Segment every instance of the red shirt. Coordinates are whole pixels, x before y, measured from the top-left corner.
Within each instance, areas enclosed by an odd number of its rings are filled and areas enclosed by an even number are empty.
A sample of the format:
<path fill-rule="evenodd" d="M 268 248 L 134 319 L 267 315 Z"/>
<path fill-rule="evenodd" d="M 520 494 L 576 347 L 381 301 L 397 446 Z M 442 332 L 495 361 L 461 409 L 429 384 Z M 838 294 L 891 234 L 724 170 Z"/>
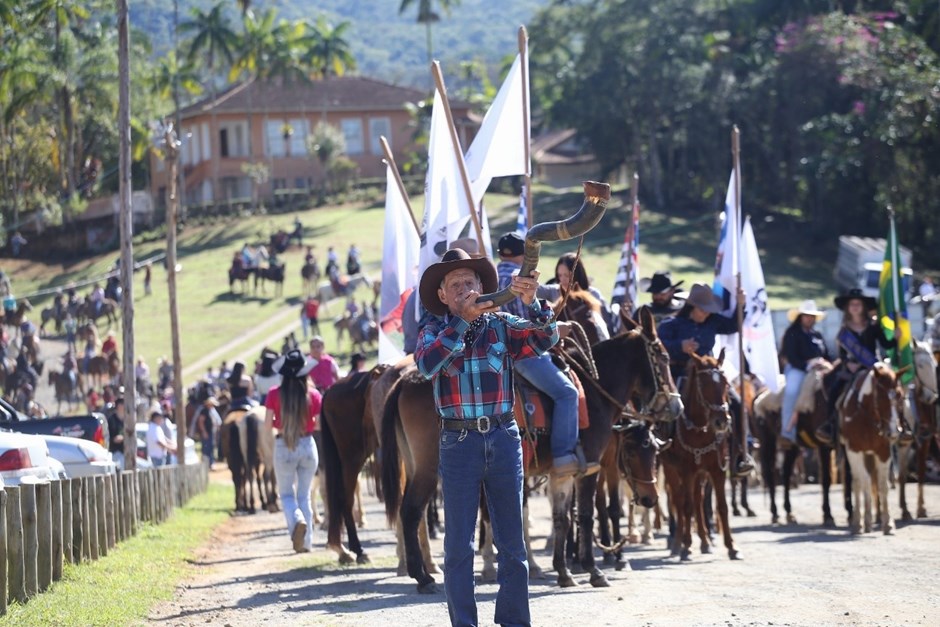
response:
<path fill-rule="evenodd" d="M 312 388 L 308 390 L 308 418 L 305 430 L 306 435 L 313 434 L 316 427 L 316 420 L 321 408 L 321 394 L 315 389 Z M 280 413 L 281 413 L 280 401 L 279 386 L 273 386 L 267 393 L 265 399 L 265 406 L 273 412 L 273 427 L 279 430 L 283 430 Z"/>
<path fill-rule="evenodd" d="M 308 319 L 316 319 L 318 315 L 319 304 L 320 303 L 314 300 L 310 300 L 305 303 L 305 314 Z"/>
<path fill-rule="evenodd" d="M 107 355 L 116 351 L 117 345 L 115 338 L 109 338 L 105 340 L 102 346 L 102 354 Z"/>
<path fill-rule="evenodd" d="M 309 375 L 315 386 L 319 389 L 325 390 L 332 386 L 338 379 L 334 372 L 335 361 L 333 357 L 324 352 L 319 359 L 318 363 L 310 370 Z"/>

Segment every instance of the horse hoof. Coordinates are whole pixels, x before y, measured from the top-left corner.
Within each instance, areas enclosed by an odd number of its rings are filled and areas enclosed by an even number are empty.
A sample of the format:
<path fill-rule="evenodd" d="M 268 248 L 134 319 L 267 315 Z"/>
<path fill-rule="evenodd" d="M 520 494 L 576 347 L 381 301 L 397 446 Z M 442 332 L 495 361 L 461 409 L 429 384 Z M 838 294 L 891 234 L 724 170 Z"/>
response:
<path fill-rule="evenodd" d="M 338 556 L 338 561 L 340 565 L 345 566 L 355 563 L 356 559 L 354 556 L 348 553 L 343 553 Z"/>
<path fill-rule="evenodd" d="M 823 527 L 831 529 L 836 528 L 836 524 L 834 520 L 831 516 L 826 516 L 824 519 L 823 523 Z"/>
<path fill-rule="evenodd" d="M 779 516 L 777 515 L 773 515 L 772 518 L 772 524 L 775 525 L 779 524 L 780 520 Z"/>
<path fill-rule="evenodd" d="M 710 545 L 703 545 L 701 548 L 701 553 L 704 554 L 710 554 L 712 553 L 712 549 Z"/>
<path fill-rule="evenodd" d="M 918 509 L 917 513 L 917 517 L 918 519 L 927 517 L 927 513 L 925 507 L 924 509 L 923 507 Z"/>
<path fill-rule="evenodd" d="M 602 573 L 598 572 L 593 576 L 591 577 L 590 582 L 593 587 L 597 588 L 601 588 L 610 587 L 610 584 L 606 577 Z"/>
<path fill-rule="evenodd" d="M 902 513 L 901 519 L 906 522 L 911 520 L 912 522 L 913 518 L 912 516 L 908 510 L 904 510 Z"/>
<path fill-rule="evenodd" d="M 791 514 L 787 514 L 787 515 L 786 519 L 788 524 L 797 524 L 797 520 L 795 516 Z"/>
<path fill-rule="evenodd" d="M 893 535 L 894 528 L 893 524 L 889 522 L 889 523 L 882 526 L 882 529 L 883 535 Z"/>
<path fill-rule="evenodd" d="M 746 510 L 747 517 L 752 518 L 757 517 L 757 515 L 753 510 L 749 509 Z"/>
<path fill-rule="evenodd" d="M 360 565 L 372 564 L 371 563 L 370 558 L 364 553 L 361 554 L 356 557 L 356 563 Z"/>
<path fill-rule="evenodd" d="M 417 590 L 419 594 L 435 594 L 439 592 L 439 589 L 436 583 L 432 579 L 432 581 L 422 584 L 418 584 Z"/>
<path fill-rule="evenodd" d="M 564 576 L 559 576 L 558 581 L 558 585 L 563 588 L 575 587 L 579 584 L 569 575 Z"/>
<path fill-rule="evenodd" d="M 730 561 L 731 560 L 741 560 L 742 558 L 741 554 L 740 553 L 737 549 L 729 549 L 728 553 Z"/>
<path fill-rule="evenodd" d="M 408 574 L 407 567 L 404 565 L 399 565 L 399 566 L 396 572 L 396 576 L 401 577 L 407 576 Z"/>
<path fill-rule="evenodd" d="M 740 515 L 741 517 L 741 510 L 735 507 L 732 511 L 733 516 L 739 517 Z"/>
<path fill-rule="evenodd" d="M 690 561 L 691 559 L 691 551 L 687 549 L 683 549 L 680 553 L 680 560 L 683 561 Z"/>

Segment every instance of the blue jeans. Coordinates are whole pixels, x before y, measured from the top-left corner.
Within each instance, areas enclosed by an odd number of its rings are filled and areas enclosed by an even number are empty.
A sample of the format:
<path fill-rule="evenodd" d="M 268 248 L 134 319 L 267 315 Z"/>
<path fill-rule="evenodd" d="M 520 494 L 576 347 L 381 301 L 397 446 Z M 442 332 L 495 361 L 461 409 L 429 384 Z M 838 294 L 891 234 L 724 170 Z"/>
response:
<path fill-rule="evenodd" d="M 151 461 L 154 468 L 156 468 L 168 465 L 167 458 L 165 457 L 151 457 Z"/>
<path fill-rule="evenodd" d="M 312 546 L 313 519 L 311 501 L 311 485 L 318 466 L 318 454 L 312 436 L 306 436 L 299 439 L 293 452 L 288 448 L 282 437 L 275 440 L 274 462 L 276 479 L 287 525 L 288 535 L 292 535 L 295 525 L 300 522 L 305 522 L 307 527 L 303 545 L 309 550 Z"/>
<path fill-rule="evenodd" d="M 528 564 L 523 535 L 522 502 L 522 487 L 523 477 L 521 439 L 515 422 L 511 421 L 484 434 L 478 432 L 442 430 L 440 436 L 440 474 L 442 481 L 446 530 L 444 538 L 445 565 L 445 587 L 451 624 L 455 626 L 478 625 L 474 585 L 474 537 L 481 484 L 484 488 L 493 529 L 493 539 L 498 551 L 498 589 L 494 622 L 503 625 L 530 625 L 528 597 Z"/>
<path fill-rule="evenodd" d="M 554 402 L 551 430 L 551 447 L 554 464 L 561 465 L 576 461 L 575 450 L 578 440 L 578 391 L 569 378 L 555 366 L 548 354 L 525 359 L 514 362 L 514 367 L 517 372 L 541 391 L 551 397 Z"/>
<path fill-rule="evenodd" d="M 797 435 L 796 421 L 788 430 L 788 424 L 797 402 L 802 385 L 807 373 L 803 370 L 791 366 L 787 364 L 784 369 L 785 381 L 785 385 L 784 396 L 782 401 L 781 418 L 781 436 L 795 442 Z"/>

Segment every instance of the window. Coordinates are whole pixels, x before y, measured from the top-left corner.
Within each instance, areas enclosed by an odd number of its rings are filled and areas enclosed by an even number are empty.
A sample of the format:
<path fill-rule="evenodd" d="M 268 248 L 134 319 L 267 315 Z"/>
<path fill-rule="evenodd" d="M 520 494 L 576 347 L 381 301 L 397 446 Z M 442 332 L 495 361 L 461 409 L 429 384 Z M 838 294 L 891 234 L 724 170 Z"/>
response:
<path fill-rule="evenodd" d="M 200 134 L 202 150 L 202 161 L 208 161 L 211 159 L 211 149 L 209 127 L 208 123 L 202 123 L 200 127 Z"/>
<path fill-rule="evenodd" d="M 341 128 L 345 139 L 346 147 L 346 153 L 349 155 L 362 155 L 364 150 L 363 137 L 363 127 L 361 119 L 345 119 L 341 121 Z"/>
<path fill-rule="evenodd" d="M 285 124 L 284 120 L 267 120 L 265 123 L 265 155 L 273 157 L 283 157 L 286 153 L 285 141 L 283 137 L 283 132 Z"/>
<path fill-rule="evenodd" d="M 370 118 L 369 123 L 369 128 L 370 146 L 371 154 L 382 156 L 383 152 L 380 141 L 380 136 L 385 136 L 391 146 L 392 141 L 390 129 L 390 120 L 385 116 L 380 118 Z"/>
<path fill-rule="evenodd" d="M 309 133 L 309 122 L 305 119 L 291 119 L 289 123 L 292 128 L 293 133 L 290 140 L 290 156 L 307 156 L 307 151 L 306 140 Z"/>
<path fill-rule="evenodd" d="M 221 126 L 219 132 L 220 155 L 222 158 L 235 157 L 244 157 L 248 156 L 248 152 L 246 139 L 247 135 L 245 122 L 230 122 Z"/>
<path fill-rule="evenodd" d="M 228 136 L 229 138 L 229 129 L 225 128 L 220 128 L 220 151 L 221 157 L 226 158 L 230 156 L 229 145 Z"/>

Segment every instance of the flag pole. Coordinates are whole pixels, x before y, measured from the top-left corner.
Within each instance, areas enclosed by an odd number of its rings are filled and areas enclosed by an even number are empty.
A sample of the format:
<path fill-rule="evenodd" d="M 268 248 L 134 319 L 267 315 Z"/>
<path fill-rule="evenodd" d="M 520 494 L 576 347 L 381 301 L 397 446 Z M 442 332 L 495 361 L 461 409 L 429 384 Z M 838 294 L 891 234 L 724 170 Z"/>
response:
<path fill-rule="evenodd" d="M 748 421 L 748 412 L 745 400 L 744 386 L 745 374 L 745 358 L 743 332 L 744 312 L 743 305 L 737 303 L 737 293 L 734 295 L 738 329 L 739 379 L 741 406 L 741 455 L 746 457 L 747 451 Z M 734 223 L 740 229 L 742 225 L 741 218 L 741 182 L 740 159 L 740 133 L 738 128 L 735 124 L 732 131 L 732 146 L 734 169 L 735 203 L 734 211 L 736 219 Z M 735 251 L 738 261 L 736 277 L 736 292 L 742 289 L 742 278 L 741 267 L 742 257 L 740 253 L 741 239 L 739 232 L 736 240 L 738 250 Z"/>
<path fill-rule="evenodd" d="M 530 151 L 531 137 L 529 105 L 528 65 L 527 44 L 528 38 L 526 29 L 524 25 L 519 27 L 518 36 L 518 43 L 520 58 L 520 65 L 522 85 L 522 98 L 524 135 L 523 140 L 526 171 L 524 178 L 526 203 L 527 227 L 531 228 L 533 224 L 533 216 L 531 174 L 531 158 Z"/>
<path fill-rule="evenodd" d="M 899 337 L 900 326 L 899 323 L 901 303 L 899 289 L 899 277 L 903 276 L 901 267 L 900 258 L 897 248 L 898 243 L 897 239 L 895 219 L 895 213 L 892 206 L 888 204 L 887 209 L 889 216 L 889 222 L 890 226 L 889 236 L 886 246 L 890 251 L 891 263 L 891 273 L 893 306 L 892 317 L 894 325 L 895 351 L 895 360 L 899 364 L 892 364 L 894 370 L 897 371 L 900 362 L 901 348 Z"/>
<path fill-rule="evenodd" d="M 440 93 L 450 133 L 454 151 L 456 155 L 465 194 L 481 252 L 487 249 L 484 244 L 481 226 L 473 196 L 470 181 L 450 107 L 439 61 L 434 60 L 432 64 L 432 73 L 437 88 Z"/>
<path fill-rule="evenodd" d="M 416 219 L 410 200 L 406 191 L 390 147 L 385 136 L 380 136 L 380 141 L 384 154 L 386 165 L 392 169 L 397 185 L 408 211 L 409 215 L 417 233 L 420 237 L 420 227 Z"/>

